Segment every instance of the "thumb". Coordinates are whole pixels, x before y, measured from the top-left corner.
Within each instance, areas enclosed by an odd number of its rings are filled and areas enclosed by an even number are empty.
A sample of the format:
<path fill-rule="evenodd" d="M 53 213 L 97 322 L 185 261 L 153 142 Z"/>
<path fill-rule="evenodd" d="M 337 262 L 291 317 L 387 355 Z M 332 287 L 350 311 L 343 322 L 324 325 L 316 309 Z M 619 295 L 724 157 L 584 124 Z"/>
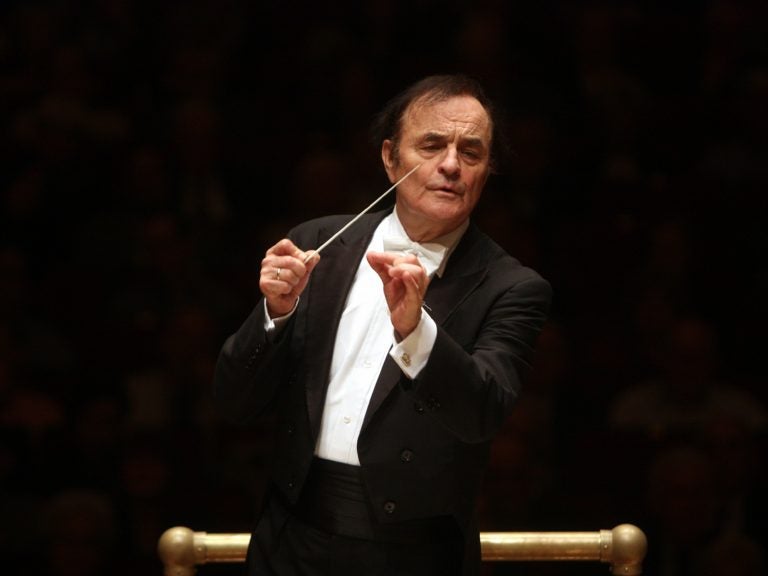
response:
<path fill-rule="evenodd" d="M 307 274 L 310 274 L 319 262 L 321 258 L 320 254 L 315 251 L 307 251 L 305 255 L 304 263 Z"/>

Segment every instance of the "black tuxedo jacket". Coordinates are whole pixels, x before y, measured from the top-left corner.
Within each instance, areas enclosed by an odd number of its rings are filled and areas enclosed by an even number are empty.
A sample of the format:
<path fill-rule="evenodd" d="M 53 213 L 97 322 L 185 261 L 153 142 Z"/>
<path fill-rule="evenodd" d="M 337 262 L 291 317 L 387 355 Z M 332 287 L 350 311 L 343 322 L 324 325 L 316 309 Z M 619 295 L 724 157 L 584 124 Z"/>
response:
<path fill-rule="evenodd" d="M 438 327 L 437 339 L 427 364 L 416 380 L 407 379 L 388 356 L 369 404 L 358 443 L 358 457 L 371 506 L 380 522 L 392 522 L 446 515 L 454 516 L 468 543 L 466 560 L 471 564 L 479 560 L 478 536 L 472 518 L 490 443 L 514 403 L 529 367 L 535 341 L 545 322 L 551 296 L 550 285 L 534 271 L 521 265 L 471 223 L 449 260 L 442 277 L 433 277 L 424 300 Z M 214 389 L 218 403 L 233 419 L 244 422 L 270 408 L 277 409 L 277 450 L 271 478 L 287 500 L 296 503 L 311 462 L 322 414 L 338 322 L 355 273 L 376 227 L 392 209 L 364 216 L 326 248 L 289 323 L 273 342 L 264 331 L 264 303 L 260 301 L 242 326 L 223 345 L 216 367 Z M 288 235 L 303 251 L 317 247 L 350 220 L 351 216 L 329 216 L 298 225 Z"/>

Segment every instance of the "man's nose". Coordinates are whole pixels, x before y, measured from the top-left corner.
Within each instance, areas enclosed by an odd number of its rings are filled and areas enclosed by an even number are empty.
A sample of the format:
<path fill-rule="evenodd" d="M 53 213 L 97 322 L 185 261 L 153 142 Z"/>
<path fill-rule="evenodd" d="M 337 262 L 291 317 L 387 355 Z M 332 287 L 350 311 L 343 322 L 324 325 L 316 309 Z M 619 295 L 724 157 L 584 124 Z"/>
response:
<path fill-rule="evenodd" d="M 453 179 L 458 177 L 461 169 L 457 149 L 449 146 L 446 150 L 442 159 L 438 167 L 439 172 L 447 178 Z"/>

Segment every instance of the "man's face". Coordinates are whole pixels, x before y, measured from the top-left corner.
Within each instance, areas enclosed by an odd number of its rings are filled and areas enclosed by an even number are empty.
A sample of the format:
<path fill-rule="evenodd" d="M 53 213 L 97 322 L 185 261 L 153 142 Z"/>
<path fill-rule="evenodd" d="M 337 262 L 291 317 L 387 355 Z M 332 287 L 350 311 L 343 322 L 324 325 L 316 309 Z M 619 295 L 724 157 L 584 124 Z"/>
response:
<path fill-rule="evenodd" d="M 451 231 L 468 218 L 478 201 L 488 176 L 492 133 L 491 121 L 482 105 L 471 96 L 456 96 L 443 101 L 431 102 L 415 101 L 404 112 L 398 150 L 394 150 L 393 141 L 385 140 L 382 146 L 382 158 L 390 181 L 395 182 L 418 164 L 423 164 L 418 170 L 398 186 L 397 197 L 398 214 L 405 228 L 414 240 L 426 241 Z"/>

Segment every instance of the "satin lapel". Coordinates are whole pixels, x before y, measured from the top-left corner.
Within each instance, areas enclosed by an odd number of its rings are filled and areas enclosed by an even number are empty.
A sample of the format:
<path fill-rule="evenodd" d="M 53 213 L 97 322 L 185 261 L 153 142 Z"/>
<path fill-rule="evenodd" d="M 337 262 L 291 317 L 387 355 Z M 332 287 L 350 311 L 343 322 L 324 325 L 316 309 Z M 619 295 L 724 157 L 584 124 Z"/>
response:
<path fill-rule="evenodd" d="M 432 280 L 425 296 L 425 304 L 429 307 L 428 312 L 439 326 L 443 326 L 462 301 L 480 285 L 485 275 L 486 266 L 481 252 L 476 250 L 477 230 L 470 227 L 449 261 L 443 278 L 436 277 Z M 363 430 L 386 398 L 397 384 L 402 376 L 401 370 L 388 353 L 381 371 L 368 406 L 363 424 Z"/>
<path fill-rule="evenodd" d="M 361 259 L 373 232 L 383 216 L 371 215 L 358 223 L 323 250 L 321 261 L 314 270 L 308 292 L 308 301 L 306 331 L 307 348 L 305 361 L 310 371 L 306 379 L 306 395 L 308 412 L 313 438 L 317 436 L 321 421 L 336 336 L 339 322 L 348 293 Z M 319 233 L 320 242 L 337 231 L 329 230 Z"/>
<path fill-rule="evenodd" d="M 455 310 L 461 303 L 480 283 L 485 276 L 484 270 L 477 270 L 472 273 L 452 277 L 436 278 L 431 282 L 425 297 L 425 303 L 430 315 L 439 326 L 443 326 Z"/>
<path fill-rule="evenodd" d="M 367 408 L 362 427 L 363 431 L 384 400 L 390 393 L 397 384 L 402 375 L 400 368 L 388 353 L 386 357 L 375 386 Z"/>
<path fill-rule="evenodd" d="M 486 256 L 482 249 L 481 234 L 472 224 L 468 229 L 459 245 L 451 256 L 443 276 L 433 278 L 425 295 L 425 305 L 430 315 L 438 325 L 443 326 L 455 310 L 480 284 L 485 277 L 487 268 Z"/>

